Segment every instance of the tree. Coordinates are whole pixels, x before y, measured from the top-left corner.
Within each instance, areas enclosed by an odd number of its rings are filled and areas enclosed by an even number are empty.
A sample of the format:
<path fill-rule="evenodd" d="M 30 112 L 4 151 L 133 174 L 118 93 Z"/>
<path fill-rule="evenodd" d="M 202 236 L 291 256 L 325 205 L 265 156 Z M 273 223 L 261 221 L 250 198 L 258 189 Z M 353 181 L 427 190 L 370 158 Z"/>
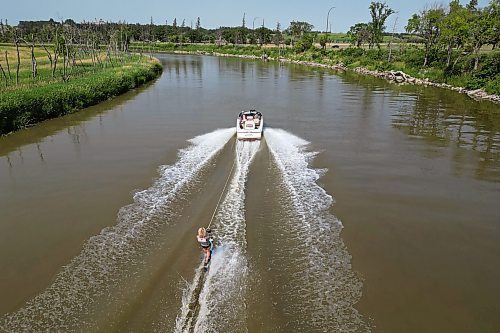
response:
<path fill-rule="evenodd" d="M 186 34 L 186 38 L 192 43 L 198 43 L 202 41 L 202 37 L 203 37 L 199 29 L 190 29 Z"/>
<path fill-rule="evenodd" d="M 470 1 L 466 6 L 467 10 L 471 11 L 475 11 L 477 10 L 478 2 L 477 0 L 470 0 Z"/>
<path fill-rule="evenodd" d="M 233 30 L 229 29 L 223 29 L 221 34 L 222 40 L 223 38 L 226 42 L 230 42 L 233 41 L 234 37 L 234 33 Z"/>
<path fill-rule="evenodd" d="M 288 29 L 292 35 L 297 36 L 301 36 L 305 33 L 311 32 L 314 27 L 314 26 L 307 22 L 293 21 L 291 23 L 290 21 L 290 26 Z"/>
<path fill-rule="evenodd" d="M 198 17 L 196 23 L 196 27 L 195 25 L 196 30 L 199 30 L 201 26 L 200 19 L 200 17 Z"/>
<path fill-rule="evenodd" d="M 318 42 L 320 45 L 322 49 L 326 49 L 326 45 L 328 41 L 328 36 L 325 34 L 320 34 L 318 37 Z"/>
<path fill-rule="evenodd" d="M 364 23 L 358 23 L 353 26 L 351 26 L 348 35 L 350 38 L 352 43 L 359 47 L 364 43 L 369 43 L 371 39 L 371 35 L 372 31 L 370 24 Z"/>
<path fill-rule="evenodd" d="M 265 44 L 271 41 L 271 38 L 272 30 L 269 29 L 265 27 L 262 27 L 255 29 L 255 33 L 258 37 L 260 45 Z"/>
<path fill-rule="evenodd" d="M 370 27 L 371 29 L 371 34 L 370 47 L 376 44 L 379 49 L 380 47 L 380 42 L 382 42 L 383 33 L 385 29 L 384 25 L 386 20 L 390 15 L 395 12 L 385 4 L 387 3 L 375 2 L 371 2 L 369 7 L 372 20 Z"/>
<path fill-rule="evenodd" d="M 242 28 L 245 28 L 246 27 L 245 14 L 247 13 L 244 13 L 242 21 Z"/>
<path fill-rule="evenodd" d="M 437 42 L 440 36 L 440 30 L 441 22 L 444 18 L 445 14 L 443 7 L 436 7 L 422 11 L 419 15 L 415 14 L 408 20 L 408 24 L 405 28 L 408 33 L 415 33 L 423 38 L 425 47 L 424 61 L 423 66 L 427 66 L 429 61 L 429 57 L 432 51 L 436 50 Z"/>
<path fill-rule="evenodd" d="M 300 39 L 300 40 L 295 43 L 294 48 L 297 52 L 303 52 L 306 50 L 310 49 L 313 45 L 313 37 L 309 34 L 304 34 Z"/>
<path fill-rule="evenodd" d="M 278 21 L 276 25 L 276 28 L 274 34 L 273 41 L 276 46 L 278 46 L 281 44 L 282 40 L 281 25 L 279 21 Z"/>
<path fill-rule="evenodd" d="M 498 10 L 495 14 L 494 6 L 490 6 L 480 10 L 476 8 L 475 4 L 478 1 L 471 0 L 471 2 L 467 7 L 469 11 L 468 38 L 468 47 L 474 55 L 474 70 L 478 69 L 480 54 L 480 50 L 482 46 L 495 39 L 498 38 L 498 31 L 495 27 L 493 22 L 496 20 L 498 23 Z M 492 1 L 491 5 L 495 5 L 495 1 Z"/>
<path fill-rule="evenodd" d="M 287 29 L 290 34 L 291 34 L 293 38 L 297 38 L 302 36 L 306 33 L 307 33 L 311 32 L 314 26 L 307 22 L 295 21 L 291 21 L 290 24 L 289 28 Z M 293 39 L 292 39 L 292 43 L 293 43 Z"/>
<path fill-rule="evenodd" d="M 463 46 L 468 34 L 467 14 L 467 10 L 460 4 L 459 0 L 452 0 L 449 5 L 449 11 L 440 23 L 441 35 L 441 40 L 446 47 L 447 51 L 447 56 L 446 67 L 450 66 L 453 47 L 454 48 Z"/>
<path fill-rule="evenodd" d="M 492 49 L 495 49 L 499 41 L 500 37 L 500 0 L 491 0 L 490 4 L 487 9 L 491 17 L 492 25 L 492 34 L 490 42 L 492 46 Z"/>
<path fill-rule="evenodd" d="M 248 33 L 247 28 L 239 27 L 237 29 L 236 27 L 235 40 L 235 44 L 239 43 L 246 44 L 247 42 L 247 35 Z"/>

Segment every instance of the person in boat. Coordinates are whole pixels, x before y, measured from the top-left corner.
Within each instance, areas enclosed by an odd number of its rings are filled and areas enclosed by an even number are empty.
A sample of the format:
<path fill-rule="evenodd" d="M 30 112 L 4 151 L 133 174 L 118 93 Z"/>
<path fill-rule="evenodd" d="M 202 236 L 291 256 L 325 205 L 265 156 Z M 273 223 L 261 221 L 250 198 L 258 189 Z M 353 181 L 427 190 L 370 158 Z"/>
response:
<path fill-rule="evenodd" d="M 207 265 L 211 258 L 211 252 L 212 244 L 213 240 L 210 235 L 210 230 L 205 229 L 204 227 L 200 227 L 198 230 L 197 236 L 197 240 L 200 245 L 201 246 L 204 253 L 204 264 Z"/>

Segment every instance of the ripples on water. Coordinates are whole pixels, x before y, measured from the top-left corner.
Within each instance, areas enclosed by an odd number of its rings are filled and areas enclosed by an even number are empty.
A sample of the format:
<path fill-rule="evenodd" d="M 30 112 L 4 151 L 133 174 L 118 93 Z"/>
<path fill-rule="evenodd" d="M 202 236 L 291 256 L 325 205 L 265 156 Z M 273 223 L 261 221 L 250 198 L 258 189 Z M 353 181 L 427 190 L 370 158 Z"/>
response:
<path fill-rule="evenodd" d="M 191 139 L 191 146 L 180 151 L 178 160 L 174 165 L 160 167 L 160 178 L 148 189 L 134 194 L 134 203 L 121 209 L 115 226 L 104 229 L 100 234 L 89 239 L 80 254 L 61 270 L 53 284 L 18 311 L 1 317 L 0 328 L 8 332 L 75 331 L 91 331 L 104 329 L 96 319 L 107 315 L 97 312 L 104 308 L 112 317 L 120 315 L 119 305 L 134 294 L 123 285 L 135 286 L 133 281 L 141 278 L 142 263 L 141 258 L 151 250 L 154 236 L 162 226 L 170 221 L 172 203 L 188 191 L 195 190 L 193 181 L 202 169 L 224 146 L 234 134 L 234 129 L 223 129 Z M 265 135 L 267 143 L 283 186 L 275 190 L 283 197 L 282 204 L 287 211 L 286 219 L 278 222 L 289 241 L 297 246 L 280 250 L 275 254 L 287 262 L 280 272 L 286 275 L 287 285 L 281 298 L 289 300 L 283 305 L 283 313 L 293 315 L 288 327 L 297 331 L 317 330 L 322 331 L 365 332 L 370 330 L 354 307 L 361 295 L 361 281 L 351 269 L 350 257 L 340 237 L 343 224 L 328 211 L 334 199 L 315 183 L 323 171 L 309 168 L 309 162 L 316 153 L 306 152 L 308 142 L 283 130 L 268 128 Z M 186 285 L 175 327 L 176 332 L 247 332 L 247 310 L 245 301 L 250 275 L 246 251 L 245 188 L 250 166 L 262 142 L 236 142 L 234 172 L 213 224 L 219 244 L 207 274 L 198 266 L 192 282 Z"/>
<path fill-rule="evenodd" d="M 323 171 L 308 168 L 309 161 L 316 154 L 305 152 L 307 142 L 285 131 L 267 128 L 265 135 L 266 141 L 279 170 L 286 194 L 282 205 L 292 214 L 272 223 L 280 224 L 284 229 L 275 231 L 286 238 L 286 243 L 298 244 L 292 248 L 287 247 L 274 253 L 286 262 L 275 271 L 286 274 L 287 288 L 280 289 L 287 302 L 280 305 L 281 312 L 292 315 L 288 328 L 297 331 L 321 331 L 366 332 L 370 330 L 361 316 L 353 306 L 360 299 L 362 283 L 351 269 L 350 257 L 340 237 L 341 223 L 328 210 L 334 199 L 315 183 Z M 246 332 L 246 321 L 245 295 L 247 291 L 249 274 L 246 252 L 244 194 L 249 167 L 261 143 L 238 142 L 236 149 L 236 169 L 225 198 L 220 207 L 214 227 L 223 247 L 214 256 L 211 268 L 204 278 L 200 266 L 192 283 L 186 287 L 180 314 L 177 320 L 176 332 L 221 332 L 225 331 Z M 198 315 L 193 310 L 193 303 L 198 303 L 199 309 Z M 199 291 L 195 285 L 202 285 Z M 277 258 L 267 258 L 271 261 Z M 277 187 L 276 192 L 282 191 Z"/>
<path fill-rule="evenodd" d="M 500 116 L 488 110 L 482 113 L 475 109 L 476 104 L 470 106 L 470 100 L 467 108 L 463 108 L 461 113 L 456 111 L 461 109 L 456 106 L 451 107 L 439 100 L 422 96 L 416 96 L 412 99 L 405 95 L 400 98 L 393 98 L 391 103 L 394 110 L 392 117 L 392 126 L 403 130 L 411 137 L 426 139 L 437 144 L 447 145 L 451 143 L 460 148 L 480 153 L 481 158 L 477 160 L 476 170 L 475 174 L 479 177 L 489 180 L 500 181 L 500 131 Z M 454 114 L 449 112 L 455 110 Z"/>
<path fill-rule="evenodd" d="M 220 244 L 214 256 L 210 269 L 204 279 L 198 273 L 185 291 L 180 315 L 177 319 L 176 332 L 193 331 L 197 332 L 224 332 L 229 331 L 233 332 L 246 331 L 246 310 L 244 301 L 247 283 L 248 268 L 246 256 L 245 207 L 245 188 L 249 167 L 260 146 L 260 142 L 244 142 L 238 141 L 236 145 L 235 169 L 224 200 L 222 201 L 213 226 L 215 230 L 216 237 Z M 189 304 L 199 302 L 199 310 L 197 318 L 188 318 L 194 315 L 189 312 Z M 197 290 L 192 286 L 202 284 L 201 292 L 197 296 Z"/>
<path fill-rule="evenodd" d="M 267 128 L 265 135 L 268 146 L 279 170 L 285 188 L 284 201 L 289 211 L 290 219 L 287 224 L 283 224 L 282 235 L 287 241 L 296 245 L 280 255 L 288 261 L 288 270 L 285 266 L 288 283 L 295 288 L 289 288 L 287 296 L 290 300 L 285 306 L 290 308 L 283 311 L 302 315 L 302 319 L 298 317 L 290 328 L 300 331 L 308 330 L 335 332 L 368 332 L 369 328 L 354 306 L 361 296 L 362 282 L 351 269 L 350 256 L 340 236 L 342 225 L 340 221 L 328 211 L 334 199 L 316 183 L 323 171 L 309 168 L 309 162 L 315 153 L 305 151 L 309 142 L 283 130 Z"/>
<path fill-rule="evenodd" d="M 114 297 L 126 297 L 127 290 L 120 291 L 114 290 L 124 281 L 137 279 L 142 268 L 141 257 L 151 246 L 151 239 L 163 225 L 169 221 L 169 207 L 177 197 L 182 196 L 182 192 L 189 189 L 189 184 L 201 170 L 223 147 L 234 134 L 234 129 L 223 129 L 191 139 L 191 146 L 179 152 L 179 159 L 174 165 L 160 167 L 160 178 L 148 189 L 134 194 L 134 203 L 121 209 L 115 226 L 103 229 L 100 234 L 90 238 L 84 246 L 80 254 L 64 267 L 56 277 L 54 283 L 15 313 L 5 315 L 0 320 L 0 329 L 9 332 L 37 332 L 52 331 L 57 332 L 98 330 L 95 321 L 85 319 L 100 315 L 95 310 L 95 300 L 107 295 L 106 302 L 112 303 L 117 301 Z"/>

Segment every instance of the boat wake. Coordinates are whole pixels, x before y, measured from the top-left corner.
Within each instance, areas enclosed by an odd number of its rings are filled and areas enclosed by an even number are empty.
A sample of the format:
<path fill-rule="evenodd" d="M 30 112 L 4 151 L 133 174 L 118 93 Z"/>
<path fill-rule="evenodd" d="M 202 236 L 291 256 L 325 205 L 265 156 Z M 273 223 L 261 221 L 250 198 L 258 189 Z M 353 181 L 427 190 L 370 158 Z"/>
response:
<path fill-rule="evenodd" d="M 287 324 L 295 331 L 308 331 L 312 330 L 335 332 L 368 332 L 369 328 L 354 306 L 361 296 L 362 282 L 352 270 L 350 262 L 351 258 L 340 236 L 342 225 L 340 221 L 330 213 L 329 209 L 334 199 L 323 189 L 316 182 L 324 171 L 310 168 L 309 163 L 315 153 L 306 151 L 308 142 L 292 134 L 280 129 L 267 128 L 265 134 L 267 145 L 278 168 L 285 191 L 282 195 L 290 210 L 287 217 L 287 222 L 277 227 L 282 229 L 282 233 L 287 235 L 287 242 L 297 244 L 280 254 L 281 248 L 276 249 L 277 255 L 287 259 L 289 269 L 282 270 L 288 285 L 295 287 L 282 290 L 283 297 L 288 300 L 283 306 L 282 312 L 296 314 Z"/>
<path fill-rule="evenodd" d="M 93 318 L 102 316 L 94 306 L 98 299 L 107 299 L 111 296 L 126 298 L 117 287 L 124 280 L 135 281 L 141 270 L 141 256 L 151 247 L 152 239 L 158 230 L 175 219 L 169 211 L 174 202 L 193 186 L 192 181 L 235 134 L 234 128 L 217 130 L 191 139 L 189 147 L 180 151 L 176 164 L 159 167 L 159 177 L 151 187 L 134 195 L 134 203 L 120 209 L 116 225 L 102 230 L 100 234 L 92 237 L 86 242 L 80 254 L 76 257 L 58 273 L 53 284 L 40 294 L 28 302 L 17 312 L 4 315 L 0 320 L 0 331 L 13 332 L 49 332 L 87 331 L 100 330 Z"/>
<path fill-rule="evenodd" d="M 245 302 L 239 300 L 245 300 L 246 282 L 248 271 L 248 266 L 245 254 L 246 250 L 245 211 L 244 203 L 245 199 L 244 191 L 250 165 L 260 146 L 260 141 L 254 142 L 246 142 L 238 141 L 236 145 L 236 152 L 235 169 L 225 198 L 221 204 L 213 225 L 216 237 L 220 244 L 216 249 L 209 271 L 203 277 L 201 265 L 193 281 L 184 291 L 182 307 L 176 323 L 176 332 L 235 332 L 245 327 L 246 315 Z"/>
<path fill-rule="evenodd" d="M 203 171 L 234 135 L 235 129 L 218 130 L 190 140 L 191 145 L 180 151 L 176 164 L 159 167 L 159 177 L 151 187 L 134 195 L 134 203 L 120 209 L 116 225 L 102 230 L 100 234 L 90 238 L 85 244 L 80 254 L 58 273 L 53 284 L 19 310 L 0 318 L 0 331 L 12 332 L 71 331 L 110 331 L 118 318 L 126 318 L 126 303 L 135 298 L 135 289 L 140 293 L 139 281 L 144 278 L 145 256 L 159 251 L 155 247 L 165 225 L 172 224 L 178 216 L 178 203 L 198 188 Z M 361 296 L 361 281 L 351 269 L 350 256 L 340 236 L 343 224 L 328 211 L 334 199 L 316 183 L 323 171 L 309 167 L 309 162 L 315 154 L 306 150 L 308 142 L 283 130 L 266 128 L 265 137 L 272 158 L 271 169 L 276 171 L 277 188 L 271 194 L 278 199 L 278 208 L 283 208 L 283 215 L 267 221 L 273 240 L 267 244 L 271 250 L 268 260 L 278 286 L 279 314 L 284 320 L 287 330 L 296 331 L 369 332 L 369 328 L 354 306 Z M 193 277 L 182 290 L 182 305 L 175 320 L 174 332 L 244 332 L 248 330 L 249 311 L 246 306 L 252 282 L 247 251 L 245 208 L 245 189 L 250 166 L 262 142 L 236 141 L 234 166 L 223 200 L 217 210 L 212 226 L 217 245 L 208 272 L 204 271 L 201 261 Z M 286 246 L 279 241 L 286 235 Z M 173 324 L 173 317 L 168 317 L 169 326 Z"/>

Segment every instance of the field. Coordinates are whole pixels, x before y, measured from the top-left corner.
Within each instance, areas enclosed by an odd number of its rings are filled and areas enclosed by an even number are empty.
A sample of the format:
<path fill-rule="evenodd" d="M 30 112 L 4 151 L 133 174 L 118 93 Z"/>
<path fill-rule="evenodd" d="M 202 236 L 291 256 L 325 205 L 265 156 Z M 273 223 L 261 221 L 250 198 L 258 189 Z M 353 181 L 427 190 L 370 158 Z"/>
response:
<path fill-rule="evenodd" d="M 107 61 L 100 66 L 96 63 L 96 67 L 93 64 L 90 53 L 79 52 L 74 63 L 69 63 L 66 69 L 66 78 L 63 78 L 63 56 L 59 55 L 57 60 L 56 69 L 53 75 L 50 61 L 44 48 L 40 45 L 35 46 L 34 50 L 37 66 L 37 76 L 33 78 L 32 69 L 31 48 L 25 45 L 20 45 L 19 50 L 20 63 L 19 68 L 19 84 L 16 85 L 17 54 L 15 45 L 11 44 L 0 44 L 0 65 L 2 66 L 4 73 L 0 70 L 0 91 L 9 91 L 23 88 L 28 86 L 31 87 L 56 82 L 65 81 L 84 76 L 88 76 L 119 64 Z M 106 54 L 102 49 L 98 55 L 102 62 L 106 58 Z M 47 49 L 51 54 L 54 60 L 53 45 L 46 45 Z M 137 61 L 137 58 L 132 56 L 127 59 L 127 63 Z"/>
<path fill-rule="evenodd" d="M 0 45 L 0 49 L 2 57 L 2 85 L 0 89 L 0 135 L 23 128 L 44 120 L 60 116 L 100 102 L 125 92 L 157 77 L 162 69 L 160 63 L 154 58 L 132 54 L 124 54 L 107 57 L 104 52 L 100 52 L 98 61 L 90 56 L 77 58 L 64 68 L 60 59 L 53 76 L 50 63 L 43 48 L 37 46 L 34 51 L 37 62 L 37 75 L 33 78 L 31 62 L 31 49 L 26 47 L 20 49 L 19 83 L 16 84 L 17 53 L 14 46 L 6 45 Z M 7 60 L 5 57 L 7 50 Z"/>

